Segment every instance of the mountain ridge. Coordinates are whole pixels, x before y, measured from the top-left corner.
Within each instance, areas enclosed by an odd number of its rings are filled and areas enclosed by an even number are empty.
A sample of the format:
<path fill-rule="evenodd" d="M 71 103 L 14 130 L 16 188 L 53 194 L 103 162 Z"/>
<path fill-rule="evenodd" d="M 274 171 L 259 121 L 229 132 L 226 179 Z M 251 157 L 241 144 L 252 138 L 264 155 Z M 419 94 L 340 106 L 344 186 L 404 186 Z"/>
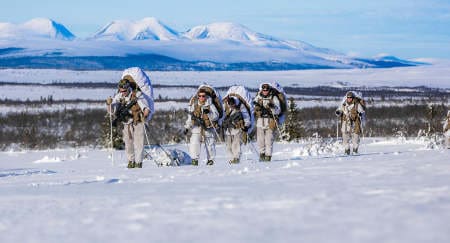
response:
<path fill-rule="evenodd" d="M 183 68 L 191 69 L 193 63 L 211 63 L 215 65 L 205 65 L 212 69 L 228 67 L 245 67 L 245 70 L 251 70 L 253 62 L 255 70 L 259 70 L 264 67 L 270 70 L 277 67 L 281 70 L 298 68 L 370 68 L 420 65 L 418 63 L 402 60 L 393 56 L 382 58 L 363 58 L 351 57 L 327 48 L 316 47 L 303 41 L 285 40 L 254 31 L 240 24 L 229 22 L 217 22 L 205 25 L 199 25 L 180 33 L 153 17 L 148 17 L 137 21 L 123 20 L 113 20 L 101 28 L 90 37 L 83 39 L 75 37 L 65 26 L 50 19 L 40 18 L 31 20 L 23 24 L 0 23 L 0 52 L 0 59 L 18 59 L 21 67 L 34 64 L 22 60 L 27 57 L 31 60 L 41 59 L 45 67 L 52 67 L 52 63 L 46 63 L 50 58 L 77 57 L 100 57 L 94 60 L 107 60 L 107 68 L 115 68 L 110 59 L 113 56 L 117 57 L 117 62 L 123 62 L 122 57 L 127 56 L 139 56 L 152 55 L 170 58 L 174 60 L 172 64 L 178 64 Z M 193 65 L 195 69 L 204 69 L 203 65 Z M 11 66 L 2 62 L 5 66 Z"/>

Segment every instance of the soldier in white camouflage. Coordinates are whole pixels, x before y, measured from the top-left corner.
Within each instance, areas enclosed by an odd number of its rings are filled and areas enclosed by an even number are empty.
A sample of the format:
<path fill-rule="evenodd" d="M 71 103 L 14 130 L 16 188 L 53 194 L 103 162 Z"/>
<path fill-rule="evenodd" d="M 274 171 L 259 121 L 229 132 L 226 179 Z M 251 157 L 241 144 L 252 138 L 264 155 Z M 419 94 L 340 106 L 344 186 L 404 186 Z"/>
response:
<path fill-rule="evenodd" d="M 150 113 L 150 108 L 148 103 L 142 95 L 142 92 L 132 87 L 132 83 L 136 83 L 131 76 L 128 75 L 119 81 L 118 92 L 113 98 L 107 98 L 108 112 L 113 112 L 115 115 L 114 126 L 117 126 L 119 122 L 123 122 L 123 128 L 122 132 L 125 145 L 125 150 L 128 162 L 127 168 L 142 168 L 142 163 L 144 155 L 144 124 L 147 117 Z"/>
<path fill-rule="evenodd" d="M 250 116 L 244 104 L 236 97 L 230 96 L 226 98 L 225 111 L 225 118 L 222 124 L 223 130 L 224 128 L 226 146 L 227 148 L 227 153 L 230 158 L 229 164 L 236 164 L 240 162 L 242 138 L 242 133 L 246 133 L 251 125 Z"/>
<path fill-rule="evenodd" d="M 278 116 L 281 112 L 280 102 L 276 95 L 274 95 L 273 88 L 270 84 L 266 83 L 260 84 L 260 89 L 258 93 L 254 99 L 254 109 L 256 121 L 257 133 L 257 143 L 259 148 L 260 160 L 266 162 L 271 161 L 274 138 L 274 132 L 277 128 L 277 122 Z"/>
<path fill-rule="evenodd" d="M 215 137 L 216 131 L 215 125 L 219 118 L 219 113 L 207 91 L 203 89 L 199 89 L 196 95 L 197 96 L 192 102 L 189 107 L 189 114 L 185 124 L 185 133 L 186 135 L 190 129 L 192 134 L 190 139 L 189 152 L 192 159 L 192 165 L 198 166 L 199 156 L 200 158 L 201 141 L 203 140 L 205 144 L 207 159 L 207 165 L 213 165 L 216 153 L 215 146 Z"/>
<path fill-rule="evenodd" d="M 445 140 L 445 145 L 447 149 L 450 149 L 450 111 L 448 111 L 447 114 L 444 124 L 443 129 Z"/>
<path fill-rule="evenodd" d="M 346 93 L 346 99 L 337 109 L 335 113 L 340 119 L 342 124 L 341 129 L 343 140 L 343 145 L 345 150 L 345 154 L 349 155 L 351 150 L 350 145 L 350 139 L 352 143 L 352 150 L 354 154 L 358 153 L 360 138 L 362 131 L 362 118 L 365 112 L 364 105 L 360 103 L 359 98 L 358 100 L 354 93 L 350 91 Z"/>

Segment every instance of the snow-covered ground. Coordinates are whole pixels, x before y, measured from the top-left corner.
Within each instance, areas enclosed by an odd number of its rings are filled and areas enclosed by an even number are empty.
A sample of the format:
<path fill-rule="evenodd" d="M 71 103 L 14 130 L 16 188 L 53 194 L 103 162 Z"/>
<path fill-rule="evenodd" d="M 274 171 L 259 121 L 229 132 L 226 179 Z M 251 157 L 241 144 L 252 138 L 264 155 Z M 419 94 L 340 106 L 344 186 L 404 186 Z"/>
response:
<path fill-rule="evenodd" d="M 432 88 L 450 88 L 450 61 L 441 61 L 431 65 L 427 65 L 412 67 L 373 69 L 340 69 L 318 70 L 272 71 L 239 71 L 205 72 L 174 71 L 168 72 L 147 72 L 153 84 L 168 85 L 192 85 L 197 86 L 204 82 L 217 87 L 226 87 L 234 85 L 244 85 L 251 88 L 257 88 L 261 82 L 268 82 L 277 81 L 284 86 L 295 87 L 311 87 L 322 86 L 345 87 L 411 87 L 424 86 Z M 122 71 L 82 71 L 60 70 L 36 69 L 0 69 L 0 82 L 31 83 L 39 83 L 46 84 L 58 82 L 60 83 L 99 82 L 117 83 L 121 76 Z"/>
<path fill-rule="evenodd" d="M 227 165 L 223 144 L 218 146 L 218 155 L 214 166 L 208 167 L 202 162 L 200 166 L 160 167 L 149 161 L 145 162 L 143 169 L 126 169 L 123 151 L 116 151 L 114 167 L 108 157 L 109 151 L 84 148 L 41 151 L 13 151 L 0 153 L 0 242 L 236 242 L 356 242 L 375 243 L 386 242 L 450 242 L 450 150 L 427 148 L 427 142 L 416 140 L 365 138 L 359 156 L 342 156 L 340 149 L 336 144 L 322 144 L 311 142 L 284 144 L 276 144 L 272 163 L 255 162 L 249 149 L 244 149 L 243 162 L 237 165 Z M 165 146 L 167 149 L 176 148 L 186 151 L 186 144 Z"/>

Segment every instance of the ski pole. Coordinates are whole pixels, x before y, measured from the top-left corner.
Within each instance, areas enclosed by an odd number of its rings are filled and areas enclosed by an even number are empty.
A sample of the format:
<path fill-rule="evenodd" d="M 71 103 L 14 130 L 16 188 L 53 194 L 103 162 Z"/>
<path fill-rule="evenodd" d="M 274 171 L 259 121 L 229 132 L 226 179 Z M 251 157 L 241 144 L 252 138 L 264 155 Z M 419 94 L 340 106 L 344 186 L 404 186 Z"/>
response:
<path fill-rule="evenodd" d="M 336 130 L 336 141 L 340 140 L 339 139 L 339 119 L 341 118 L 337 117 Z"/>
<path fill-rule="evenodd" d="M 158 143 L 154 144 L 159 147 L 163 152 L 171 161 L 175 161 L 176 165 L 180 166 L 180 162 L 179 160 L 177 156 L 177 158 L 173 158 L 171 154 L 161 145 L 159 141 L 155 141 Z M 147 134 L 147 128 L 150 132 L 150 129 L 148 128 L 148 124 L 144 123 L 144 129 L 147 139 L 147 143 L 150 144 L 149 141 Z"/>
<path fill-rule="evenodd" d="M 150 145 L 149 138 L 147 132 L 147 125 L 144 121 L 144 133 L 147 141 L 147 145 Z M 149 159 L 154 160 L 155 164 L 159 167 L 160 166 L 161 166 L 157 161 L 153 159 L 153 157 L 148 153 L 147 153 L 151 158 Z"/>
<path fill-rule="evenodd" d="M 280 137 L 282 137 L 282 135 L 280 134 L 282 134 L 281 130 L 278 125 L 278 123 L 276 119 L 274 114 L 274 110 L 272 109 L 271 108 L 271 113 L 273 118 L 276 125 L 276 127 L 279 133 Z"/>
<path fill-rule="evenodd" d="M 259 154 L 251 139 L 250 138 L 249 136 L 248 140 L 248 144 L 250 144 L 250 146 L 255 154 L 255 155 L 259 156 Z"/>
<path fill-rule="evenodd" d="M 109 104 L 109 109 L 110 125 L 110 141 L 111 143 L 110 150 L 111 161 L 113 168 L 115 164 L 114 162 L 114 158 L 113 143 L 113 134 L 112 117 L 112 104 L 113 103 Z"/>

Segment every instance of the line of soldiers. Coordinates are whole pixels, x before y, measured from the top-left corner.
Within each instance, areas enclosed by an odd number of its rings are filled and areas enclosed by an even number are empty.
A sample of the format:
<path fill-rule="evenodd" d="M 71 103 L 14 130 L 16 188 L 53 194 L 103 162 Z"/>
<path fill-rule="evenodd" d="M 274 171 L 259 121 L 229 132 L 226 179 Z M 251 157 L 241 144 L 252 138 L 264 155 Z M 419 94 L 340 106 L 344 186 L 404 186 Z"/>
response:
<path fill-rule="evenodd" d="M 201 143 L 204 142 L 206 149 L 207 165 L 213 165 L 216 154 L 215 145 L 215 138 L 220 138 L 218 130 L 219 126 L 219 120 L 224 112 L 225 116 L 221 124 L 224 133 L 229 163 L 235 164 L 240 162 L 241 152 L 241 146 L 247 139 L 249 130 L 254 124 L 256 128 L 256 136 L 260 161 L 271 161 L 275 131 L 279 130 L 278 121 L 282 109 L 279 98 L 275 94 L 275 88 L 268 83 L 262 83 L 256 96 L 252 101 L 253 113 L 247 108 L 250 98 L 249 94 L 245 103 L 236 97 L 231 96 L 224 100 L 225 112 L 219 111 L 210 96 L 211 93 L 204 89 L 199 89 L 190 103 L 188 117 L 185 123 L 185 134 L 191 132 L 189 151 L 193 166 L 199 164 Z M 142 163 L 144 156 L 144 146 L 145 122 L 151 118 L 153 107 L 144 96 L 140 90 L 133 87 L 136 83 L 130 75 L 124 75 L 119 82 L 117 94 L 112 98 L 107 98 L 108 110 L 110 114 L 114 113 L 116 117 L 113 123 L 120 122 L 124 125 L 122 131 L 128 163 L 128 168 L 142 168 Z M 361 96 L 350 90 L 334 113 L 340 118 L 344 150 L 344 154 L 358 153 L 360 137 L 363 132 L 363 125 L 365 118 L 365 103 Z M 450 112 L 449 110 L 444 126 L 445 141 L 446 147 L 450 149 Z"/>
<path fill-rule="evenodd" d="M 123 111 L 130 114 L 123 121 L 124 127 L 122 131 L 128 163 L 128 168 L 141 168 L 144 151 L 145 118 L 150 113 L 149 106 L 138 92 L 130 87 L 130 77 L 120 80 L 116 96 L 107 100 L 109 112 L 117 111 L 118 107 L 129 107 Z M 185 123 L 185 136 L 190 130 L 191 134 L 189 148 L 189 153 L 192 159 L 192 165 L 198 165 L 200 156 L 201 143 L 205 143 L 207 165 L 213 165 L 216 154 L 215 146 L 216 138 L 220 137 L 217 129 L 220 113 L 206 90 L 198 89 L 194 101 L 190 103 L 188 117 Z M 271 161 L 275 131 L 278 127 L 277 120 L 281 110 L 280 101 L 273 91 L 273 87 L 267 83 L 262 83 L 256 96 L 253 100 L 257 142 L 260 161 Z M 247 138 L 247 133 L 251 125 L 250 114 L 243 103 L 235 97 L 229 97 L 225 103 L 225 116 L 222 123 L 225 139 L 229 163 L 235 164 L 240 162 L 242 144 Z M 341 120 L 341 129 L 345 154 L 350 154 L 351 144 L 353 153 L 358 153 L 362 125 L 365 109 L 365 104 L 355 97 L 354 92 L 347 92 L 345 101 L 336 109 L 336 114 Z"/>
<path fill-rule="evenodd" d="M 215 146 L 215 139 L 219 136 L 218 127 L 219 113 L 207 91 L 200 88 L 197 92 L 197 98 L 194 102 L 190 104 L 188 117 L 185 123 L 185 135 L 190 130 L 192 134 L 190 138 L 189 153 L 192 159 L 192 165 L 198 165 L 200 153 L 201 142 L 202 138 L 206 148 L 207 165 L 213 165 L 216 153 Z M 253 101 L 255 107 L 254 112 L 256 119 L 256 132 L 260 161 L 271 161 L 275 130 L 277 125 L 276 120 L 281 111 L 280 102 L 277 97 L 273 93 L 270 84 L 265 83 L 260 86 L 260 91 Z M 226 100 L 225 107 L 225 116 L 222 123 L 222 127 L 224 130 L 227 153 L 230 159 L 229 163 L 235 164 L 240 162 L 241 152 L 241 145 L 247 137 L 247 133 L 251 125 L 250 115 L 244 104 L 236 97 L 231 96 Z"/>

